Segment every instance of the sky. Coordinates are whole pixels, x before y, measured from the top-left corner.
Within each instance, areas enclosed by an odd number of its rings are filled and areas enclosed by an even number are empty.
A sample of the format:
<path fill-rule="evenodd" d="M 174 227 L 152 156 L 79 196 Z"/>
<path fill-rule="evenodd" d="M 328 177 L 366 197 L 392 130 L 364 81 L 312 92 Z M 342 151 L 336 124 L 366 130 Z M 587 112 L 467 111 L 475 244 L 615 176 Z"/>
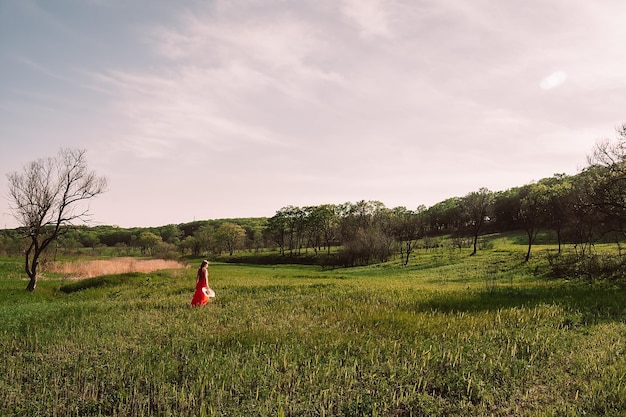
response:
<path fill-rule="evenodd" d="M 574 175 L 586 166 L 586 158 L 598 140 L 615 138 L 615 128 L 626 121 L 626 3 L 622 0 L 471 0 L 39 0 L 0 0 L 0 211 L 4 228 L 17 227 L 9 206 L 7 174 L 20 171 L 31 161 L 55 155 L 62 148 L 85 149 L 88 167 L 108 179 L 108 191 L 89 202 L 93 223 L 126 227 L 151 227 L 210 219 L 273 216 L 280 208 L 375 200 L 390 208 L 401 206 L 414 209 L 484 188 L 499 192 L 561 173 Z"/>

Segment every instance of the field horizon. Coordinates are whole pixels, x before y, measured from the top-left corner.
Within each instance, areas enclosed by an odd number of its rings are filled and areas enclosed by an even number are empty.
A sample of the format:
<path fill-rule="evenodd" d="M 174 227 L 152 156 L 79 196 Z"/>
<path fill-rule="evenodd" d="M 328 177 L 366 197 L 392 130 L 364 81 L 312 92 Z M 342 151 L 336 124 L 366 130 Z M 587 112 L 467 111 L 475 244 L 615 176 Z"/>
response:
<path fill-rule="evenodd" d="M 531 262 L 523 262 L 524 246 L 500 237 L 474 257 L 466 250 L 435 249 L 416 252 L 406 268 L 397 260 L 365 267 L 328 269 L 301 265 L 258 265 L 211 263 L 210 282 L 218 297 L 204 308 L 190 308 L 198 259 L 188 259 L 191 268 L 117 274 L 71 281 L 54 276 L 41 280 L 35 293 L 26 292 L 18 272 L 18 260 L 7 259 L 0 274 L 0 352 L 0 415 L 146 416 L 192 415 L 207 416 L 463 416 L 624 415 L 626 411 L 625 306 L 626 287 L 619 281 L 586 281 L 548 278 L 545 253 L 551 246 L 538 246 Z"/>

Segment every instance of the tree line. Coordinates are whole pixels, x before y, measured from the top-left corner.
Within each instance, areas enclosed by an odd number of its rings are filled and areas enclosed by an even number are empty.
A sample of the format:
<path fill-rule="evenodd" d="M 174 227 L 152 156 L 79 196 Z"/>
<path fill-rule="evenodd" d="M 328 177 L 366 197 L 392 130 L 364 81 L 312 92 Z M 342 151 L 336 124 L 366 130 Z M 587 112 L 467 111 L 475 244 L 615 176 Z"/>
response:
<path fill-rule="evenodd" d="M 557 247 L 550 260 L 554 270 L 564 274 L 580 274 L 582 270 L 620 275 L 624 269 L 621 246 L 626 229 L 626 123 L 618 128 L 616 140 L 598 141 L 588 157 L 588 166 L 575 175 L 558 174 L 529 184 L 497 192 L 482 188 L 462 196 L 449 198 L 430 207 L 422 206 L 411 209 L 404 207 L 388 208 L 380 201 L 363 201 L 302 207 L 290 206 L 280 208 L 271 218 L 226 219 L 201 221 L 153 228 L 137 228 L 125 229 L 112 226 L 76 226 L 68 228 L 47 250 L 47 258 L 57 251 L 114 248 L 121 254 L 137 251 L 149 256 L 233 256 L 242 250 L 255 253 L 272 252 L 285 261 L 306 260 L 328 265 L 351 266 L 383 262 L 397 256 L 407 265 L 415 249 L 436 246 L 443 236 L 449 236 L 455 245 L 470 247 L 472 256 L 480 249 L 481 237 L 491 233 L 524 230 L 527 246 L 524 259 L 529 261 L 540 230 L 552 232 Z M 0 234 L 0 253 L 24 253 L 23 229 L 5 230 Z M 617 254 L 609 259 L 596 253 L 595 246 L 598 242 L 613 243 Z M 565 244 L 574 249 L 564 256 L 562 249 Z"/>

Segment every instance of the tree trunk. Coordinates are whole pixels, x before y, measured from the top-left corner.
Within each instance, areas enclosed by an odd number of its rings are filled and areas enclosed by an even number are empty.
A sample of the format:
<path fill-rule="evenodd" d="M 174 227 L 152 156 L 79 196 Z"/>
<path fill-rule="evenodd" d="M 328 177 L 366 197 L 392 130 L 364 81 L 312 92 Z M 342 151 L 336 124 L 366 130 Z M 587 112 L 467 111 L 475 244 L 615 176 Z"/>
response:
<path fill-rule="evenodd" d="M 31 276 L 28 284 L 26 288 L 29 291 L 34 291 L 36 287 L 37 277 L 35 276 L 32 277 Z"/>
<path fill-rule="evenodd" d="M 58 230 L 52 236 L 46 239 L 40 244 L 36 238 L 33 239 L 25 254 L 25 271 L 29 278 L 29 282 L 26 288 L 29 291 L 34 291 L 36 287 L 38 275 L 39 258 L 49 244 L 58 237 Z M 30 257 L 32 253 L 32 260 Z"/>
<path fill-rule="evenodd" d="M 34 291 L 36 287 L 37 277 L 37 269 L 39 253 L 39 246 L 34 238 L 25 253 L 25 261 L 24 266 L 26 274 L 29 278 L 29 282 L 25 290 Z M 32 261 L 30 258 L 32 252 L 33 256 Z"/>
<path fill-rule="evenodd" d="M 525 262 L 528 262 L 530 258 L 531 254 L 531 248 L 533 243 L 536 238 L 539 231 L 540 230 L 534 227 L 533 227 L 528 229 L 527 228 L 528 243 L 528 247 L 527 252 L 525 258 Z"/>
<path fill-rule="evenodd" d="M 531 230 L 527 230 L 528 240 L 528 247 L 527 252 L 525 258 L 525 262 L 528 262 L 531 255 L 531 249 L 533 241 L 533 231 Z"/>
<path fill-rule="evenodd" d="M 477 251 L 477 246 L 478 234 L 474 235 L 473 246 L 473 251 L 471 255 L 469 256 L 472 256 L 476 255 Z"/>
<path fill-rule="evenodd" d="M 28 253 L 26 256 L 26 272 L 29 277 L 29 282 L 26 288 L 29 291 L 34 291 L 36 287 L 37 279 L 38 255 L 37 251 L 36 249 L 32 260 L 29 265 Z"/>
<path fill-rule="evenodd" d="M 411 253 L 412 253 L 412 245 L 410 239 L 406 244 L 406 258 L 404 262 L 404 266 L 407 266 L 409 262 L 409 258 Z"/>

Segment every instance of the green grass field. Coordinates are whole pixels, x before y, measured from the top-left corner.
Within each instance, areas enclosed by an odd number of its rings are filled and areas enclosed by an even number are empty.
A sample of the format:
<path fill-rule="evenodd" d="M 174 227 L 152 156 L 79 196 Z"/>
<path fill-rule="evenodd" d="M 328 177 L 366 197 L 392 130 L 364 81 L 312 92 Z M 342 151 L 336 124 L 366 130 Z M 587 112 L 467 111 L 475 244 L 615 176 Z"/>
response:
<path fill-rule="evenodd" d="M 369 267 L 329 270 L 304 266 L 258 266 L 211 264 L 211 284 L 218 296 L 209 306 L 193 309 L 189 307 L 195 281 L 195 261 L 191 269 L 109 276 L 71 283 L 58 279 L 41 280 L 35 293 L 27 293 L 20 274 L 21 260 L 3 258 L 0 270 L 0 415 L 7 416 L 407 416 L 537 416 L 626 416 L 626 287 L 620 284 L 553 281 L 540 276 L 546 265 L 538 252 L 529 264 L 522 263 L 525 247 L 502 240 L 475 256 L 443 249 L 416 255 L 407 268 L 396 262 Z"/>

